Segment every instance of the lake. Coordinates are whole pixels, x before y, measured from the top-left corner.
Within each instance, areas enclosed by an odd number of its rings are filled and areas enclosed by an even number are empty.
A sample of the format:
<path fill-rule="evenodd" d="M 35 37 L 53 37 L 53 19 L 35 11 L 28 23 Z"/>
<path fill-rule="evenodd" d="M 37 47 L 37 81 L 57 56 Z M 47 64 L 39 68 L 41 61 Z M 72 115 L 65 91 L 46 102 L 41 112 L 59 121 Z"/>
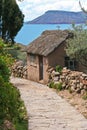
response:
<path fill-rule="evenodd" d="M 15 39 L 15 42 L 25 44 L 23 45 L 27 45 L 39 36 L 40 36 L 43 31 L 48 30 L 56 30 L 61 29 L 62 30 L 66 29 L 70 29 L 71 25 L 69 24 L 24 24 L 20 31 L 18 33 Z"/>

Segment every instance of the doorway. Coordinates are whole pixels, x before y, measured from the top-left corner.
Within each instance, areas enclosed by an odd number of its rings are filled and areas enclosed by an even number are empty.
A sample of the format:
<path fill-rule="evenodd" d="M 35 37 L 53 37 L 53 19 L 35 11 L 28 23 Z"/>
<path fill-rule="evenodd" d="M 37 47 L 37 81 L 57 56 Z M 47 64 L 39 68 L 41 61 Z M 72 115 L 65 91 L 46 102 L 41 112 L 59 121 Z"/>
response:
<path fill-rule="evenodd" d="M 39 56 L 39 80 L 43 80 L 43 56 Z"/>

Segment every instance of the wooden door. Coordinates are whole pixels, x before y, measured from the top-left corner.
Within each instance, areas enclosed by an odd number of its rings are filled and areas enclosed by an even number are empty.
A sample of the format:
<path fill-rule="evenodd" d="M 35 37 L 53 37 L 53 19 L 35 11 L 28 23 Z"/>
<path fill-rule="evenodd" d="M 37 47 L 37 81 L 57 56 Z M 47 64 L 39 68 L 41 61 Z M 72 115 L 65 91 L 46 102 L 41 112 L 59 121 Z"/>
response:
<path fill-rule="evenodd" d="M 43 80 L 43 56 L 39 56 L 39 80 Z"/>

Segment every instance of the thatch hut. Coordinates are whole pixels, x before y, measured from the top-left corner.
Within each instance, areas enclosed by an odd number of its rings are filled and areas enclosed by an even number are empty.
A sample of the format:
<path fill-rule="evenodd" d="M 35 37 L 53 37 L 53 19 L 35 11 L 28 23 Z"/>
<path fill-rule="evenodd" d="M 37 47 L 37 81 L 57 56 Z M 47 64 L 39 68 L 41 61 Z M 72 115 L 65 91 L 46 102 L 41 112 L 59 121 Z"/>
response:
<path fill-rule="evenodd" d="M 66 43 L 66 39 L 70 38 L 72 35 L 69 31 L 65 30 L 64 31 L 60 30 L 52 30 L 48 31 L 45 31 L 36 39 L 27 46 L 27 57 L 28 73 L 28 79 L 33 80 L 38 82 L 42 80 L 44 82 L 42 83 L 47 83 L 49 78 L 48 72 L 48 68 L 51 67 L 56 67 L 54 66 L 59 65 L 63 67 L 66 66 L 70 68 L 75 69 L 76 66 L 74 61 L 69 61 L 69 59 L 67 58 L 65 50 Z M 68 59 L 68 61 L 66 60 Z"/>

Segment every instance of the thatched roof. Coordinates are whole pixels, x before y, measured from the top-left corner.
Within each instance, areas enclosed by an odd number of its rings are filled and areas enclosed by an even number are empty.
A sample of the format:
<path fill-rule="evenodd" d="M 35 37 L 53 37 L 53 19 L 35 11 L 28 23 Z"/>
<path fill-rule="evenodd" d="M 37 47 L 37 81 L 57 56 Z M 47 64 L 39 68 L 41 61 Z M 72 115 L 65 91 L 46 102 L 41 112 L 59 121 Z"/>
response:
<path fill-rule="evenodd" d="M 60 30 L 50 30 L 48 31 L 49 30 L 45 31 L 40 35 L 42 36 L 40 36 L 32 42 L 27 46 L 27 53 L 29 53 L 41 55 L 46 56 L 52 52 L 62 43 L 69 37 L 69 31 L 65 30 L 64 31 Z"/>

